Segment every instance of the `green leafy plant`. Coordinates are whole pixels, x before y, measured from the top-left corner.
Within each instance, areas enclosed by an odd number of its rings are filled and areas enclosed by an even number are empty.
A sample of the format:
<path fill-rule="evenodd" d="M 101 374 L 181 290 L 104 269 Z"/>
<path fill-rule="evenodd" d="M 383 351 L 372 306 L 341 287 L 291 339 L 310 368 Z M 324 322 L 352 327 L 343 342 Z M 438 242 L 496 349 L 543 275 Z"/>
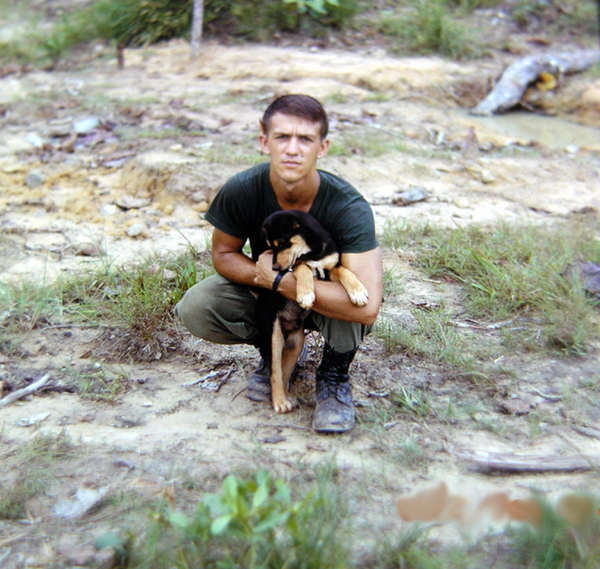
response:
<path fill-rule="evenodd" d="M 281 480 L 274 481 L 266 470 L 260 470 L 254 478 L 243 478 L 230 474 L 223 480 L 221 493 L 205 495 L 193 515 L 161 506 L 153 514 L 154 524 L 146 534 L 145 541 L 127 546 L 132 541 L 111 533 L 98 541 L 97 546 L 110 547 L 128 559 L 129 566 L 184 567 L 231 569 L 237 567 L 275 569 L 307 568 L 340 569 L 347 566 L 347 558 L 339 544 L 340 538 L 330 531 L 331 524 L 338 529 L 341 519 L 334 520 L 328 510 L 328 498 L 320 491 L 311 491 L 301 500 L 293 501 L 289 487 Z"/>

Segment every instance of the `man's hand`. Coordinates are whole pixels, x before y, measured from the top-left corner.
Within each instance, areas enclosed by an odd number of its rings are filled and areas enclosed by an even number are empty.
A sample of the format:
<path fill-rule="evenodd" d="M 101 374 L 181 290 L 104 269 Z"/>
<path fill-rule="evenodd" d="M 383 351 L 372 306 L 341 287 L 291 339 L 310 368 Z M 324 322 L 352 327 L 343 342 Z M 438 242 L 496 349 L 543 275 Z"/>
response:
<path fill-rule="evenodd" d="M 278 273 L 272 269 L 273 259 L 272 251 L 268 250 L 260 255 L 256 263 L 256 276 L 253 283 L 257 286 L 270 289 L 272 288 L 273 282 Z"/>

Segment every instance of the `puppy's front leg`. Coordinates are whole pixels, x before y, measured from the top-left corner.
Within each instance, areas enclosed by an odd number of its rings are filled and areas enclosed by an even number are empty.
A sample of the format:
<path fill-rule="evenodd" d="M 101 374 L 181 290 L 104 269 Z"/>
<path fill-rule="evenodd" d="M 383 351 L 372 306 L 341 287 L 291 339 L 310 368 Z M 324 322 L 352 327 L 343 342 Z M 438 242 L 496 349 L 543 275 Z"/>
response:
<path fill-rule="evenodd" d="M 272 343 L 271 374 L 272 404 L 277 413 L 286 413 L 292 411 L 294 407 L 293 403 L 288 397 L 287 377 L 283 374 L 283 354 L 285 347 L 285 339 L 278 317 L 273 324 Z"/>
<path fill-rule="evenodd" d="M 297 283 L 296 300 L 303 308 L 308 309 L 312 308 L 315 300 L 314 285 L 314 278 L 312 269 L 303 263 L 299 263 L 293 270 Z"/>
<path fill-rule="evenodd" d="M 347 291 L 352 303 L 358 306 L 365 306 L 368 302 L 368 292 L 366 288 L 359 280 L 353 272 L 340 265 L 334 268 L 330 273 L 330 279 L 333 281 L 339 281 Z"/>

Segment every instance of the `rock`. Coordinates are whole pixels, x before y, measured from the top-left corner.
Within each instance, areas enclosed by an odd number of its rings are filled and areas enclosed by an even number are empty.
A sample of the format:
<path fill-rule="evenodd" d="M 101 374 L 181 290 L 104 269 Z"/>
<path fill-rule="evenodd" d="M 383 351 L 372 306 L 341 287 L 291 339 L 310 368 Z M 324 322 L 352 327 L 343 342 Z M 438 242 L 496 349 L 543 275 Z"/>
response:
<path fill-rule="evenodd" d="M 125 210 L 134 209 L 139 209 L 150 205 L 151 200 L 146 198 L 136 198 L 128 196 L 124 196 L 117 200 L 116 205 L 120 208 Z"/>
<path fill-rule="evenodd" d="M 146 224 L 142 223 L 133 223 L 127 231 L 127 236 L 135 238 L 141 237 L 139 238 L 147 238 L 149 235 L 149 230 Z"/>
<path fill-rule="evenodd" d="M 517 416 L 522 415 L 528 414 L 531 409 L 531 405 L 522 399 L 518 397 L 514 397 L 506 401 L 501 403 L 499 407 L 500 411 L 504 413 Z"/>
<path fill-rule="evenodd" d="M 46 178 L 37 170 L 31 170 L 25 179 L 25 184 L 30 188 L 34 188 L 39 186 L 43 184 Z"/>
<path fill-rule="evenodd" d="M 95 117 L 87 117 L 82 119 L 78 120 L 73 123 L 73 129 L 75 133 L 80 134 L 88 133 L 92 131 L 99 126 L 99 120 Z"/>
<path fill-rule="evenodd" d="M 100 256 L 104 254 L 103 250 L 97 244 L 90 242 L 85 243 L 81 243 L 75 244 L 72 248 L 75 255 L 86 256 L 92 257 L 95 256 Z"/>
<path fill-rule="evenodd" d="M 483 183 L 486 184 L 490 184 L 494 182 L 496 180 L 492 173 L 488 170 L 487 169 L 483 169 L 481 173 L 481 178 Z"/>
<path fill-rule="evenodd" d="M 37 148 L 41 148 L 44 146 L 44 142 L 42 138 L 36 133 L 28 133 L 25 138 L 25 140 Z"/>
<path fill-rule="evenodd" d="M 423 187 L 417 187 L 398 193 L 392 197 L 392 201 L 395 205 L 404 206 L 426 200 L 429 196 L 428 192 Z"/>

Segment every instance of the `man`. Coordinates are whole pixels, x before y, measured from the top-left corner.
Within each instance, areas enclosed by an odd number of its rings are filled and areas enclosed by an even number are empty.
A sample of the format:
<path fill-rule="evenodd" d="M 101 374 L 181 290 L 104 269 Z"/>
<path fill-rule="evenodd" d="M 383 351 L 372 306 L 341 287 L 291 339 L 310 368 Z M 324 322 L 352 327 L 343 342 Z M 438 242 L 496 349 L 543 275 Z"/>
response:
<path fill-rule="evenodd" d="M 331 233 L 340 251 L 342 264 L 357 275 L 369 292 L 369 303 L 361 308 L 352 304 L 342 285 L 336 282 L 316 281 L 314 310 L 306 321 L 306 326 L 320 331 L 325 341 L 323 358 L 316 375 L 317 404 L 312 427 L 319 432 L 346 432 L 354 426 L 355 420 L 348 370 L 361 341 L 375 321 L 381 305 L 383 275 L 381 258 L 370 207 L 361 195 L 341 178 L 317 169 L 317 160 L 326 155 L 329 147 L 327 114 L 318 101 L 305 95 L 288 95 L 276 99 L 264 113 L 261 123 L 260 147 L 270 161 L 236 175 L 223 186 L 208 210 L 205 218 L 213 225 L 212 258 L 217 274 L 205 279 L 190 289 L 176 307 L 178 316 L 191 333 L 206 340 L 222 344 L 245 343 L 257 345 L 257 331 L 255 323 L 255 298 L 250 291 L 252 287 L 273 288 L 278 273 L 272 270 L 272 253 L 265 250 L 260 231 L 263 221 L 274 211 L 296 209 L 310 213 Z M 256 401 L 270 400 L 270 370 L 264 361 L 249 379 L 247 397 Z M 278 292 L 289 299 L 296 300 L 296 281 L 293 273 L 286 273 L 275 285 Z M 241 252 L 248 239 L 251 245 L 252 259 Z"/>

